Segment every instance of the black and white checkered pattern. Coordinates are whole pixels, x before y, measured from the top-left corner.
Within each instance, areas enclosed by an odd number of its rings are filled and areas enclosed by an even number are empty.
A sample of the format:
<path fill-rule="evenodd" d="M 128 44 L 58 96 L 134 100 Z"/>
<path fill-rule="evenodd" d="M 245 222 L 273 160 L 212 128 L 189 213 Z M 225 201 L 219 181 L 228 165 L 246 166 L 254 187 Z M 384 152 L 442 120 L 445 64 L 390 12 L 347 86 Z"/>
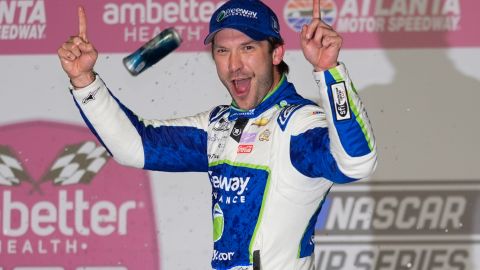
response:
<path fill-rule="evenodd" d="M 13 186 L 20 185 L 22 181 L 32 181 L 32 180 L 24 168 L 19 160 L 9 146 L 0 145 L 0 185 Z"/>
<path fill-rule="evenodd" d="M 66 146 L 63 152 L 59 154 L 48 172 L 45 173 L 41 180 L 42 184 L 44 182 L 53 180 L 54 184 L 59 185 L 66 185 L 82 183 L 86 184 L 91 182 L 94 177 L 107 162 L 111 158 L 104 147 L 98 145 L 92 141 L 88 141 L 80 144 Z"/>

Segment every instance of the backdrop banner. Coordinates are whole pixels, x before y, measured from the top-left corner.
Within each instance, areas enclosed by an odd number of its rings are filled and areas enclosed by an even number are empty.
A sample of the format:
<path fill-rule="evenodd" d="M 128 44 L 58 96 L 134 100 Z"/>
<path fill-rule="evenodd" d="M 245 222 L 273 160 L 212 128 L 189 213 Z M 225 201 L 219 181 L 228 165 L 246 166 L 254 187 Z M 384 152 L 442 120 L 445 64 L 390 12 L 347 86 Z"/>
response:
<path fill-rule="evenodd" d="M 41 121 L 36 121 L 3 126 L 0 130 L 0 269 L 39 269 L 35 267 L 48 267 L 43 269 L 75 269 L 92 270 L 99 266 L 112 270 L 141 269 L 158 269 L 159 265 L 157 240 L 153 206 L 151 196 L 150 183 L 145 171 L 124 167 L 113 161 L 104 147 L 100 146 L 88 129 L 84 127 Z M 36 137 L 32 141 L 32 133 Z"/>
<path fill-rule="evenodd" d="M 69 1 L 57 0 L 39 0 L 25 1 L 3 0 L 0 4 L 0 40 L 2 44 L 0 54 L 36 54 L 55 53 L 59 45 L 70 35 L 75 35 L 78 30 L 76 6 L 83 5 L 86 9 L 88 19 L 90 40 L 103 52 L 131 52 L 167 27 L 176 27 L 184 41 L 178 51 L 205 51 L 203 40 L 207 33 L 209 20 L 215 9 L 225 1 L 174 0 L 169 1 L 151 0 L 136 1 L 106 0 L 91 1 L 73 0 Z M 321 2 L 323 20 L 334 27 L 345 39 L 344 48 L 417 48 L 466 47 L 480 45 L 480 37 L 476 28 L 476 11 L 480 9 L 480 1 L 440 0 L 325 0 Z M 298 34 L 302 26 L 311 20 L 312 0 L 265 0 L 279 16 L 282 34 L 285 40 L 297 40 Z M 299 49 L 299 42 L 287 42 L 289 49 Z"/>

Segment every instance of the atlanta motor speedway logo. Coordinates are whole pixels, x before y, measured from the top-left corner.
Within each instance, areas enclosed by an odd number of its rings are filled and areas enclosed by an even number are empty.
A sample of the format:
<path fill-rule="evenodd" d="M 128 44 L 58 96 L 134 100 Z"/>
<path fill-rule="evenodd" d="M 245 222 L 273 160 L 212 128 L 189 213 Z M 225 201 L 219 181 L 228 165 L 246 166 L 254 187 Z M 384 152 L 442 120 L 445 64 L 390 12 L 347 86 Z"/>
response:
<path fill-rule="evenodd" d="M 433 269 L 450 270 L 469 270 L 480 269 L 479 257 L 480 249 L 480 215 L 478 211 L 480 204 L 480 181 L 452 181 L 433 181 L 363 182 L 352 184 L 335 186 L 325 201 L 316 225 L 315 241 L 316 245 L 315 258 L 318 269 L 326 269 L 345 270 L 349 269 L 372 270 L 429 270 Z"/>
<path fill-rule="evenodd" d="M 312 12 L 313 0 L 288 0 L 284 8 L 284 17 L 287 24 L 290 28 L 296 32 L 300 32 L 303 26 L 310 23 L 312 19 Z M 332 26 L 335 22 L 337 17 L 337 7 L 336 3 L 332 0 L 324 0 L 320 2 L 321 13 L 321 17 L 324 22 Z"/>

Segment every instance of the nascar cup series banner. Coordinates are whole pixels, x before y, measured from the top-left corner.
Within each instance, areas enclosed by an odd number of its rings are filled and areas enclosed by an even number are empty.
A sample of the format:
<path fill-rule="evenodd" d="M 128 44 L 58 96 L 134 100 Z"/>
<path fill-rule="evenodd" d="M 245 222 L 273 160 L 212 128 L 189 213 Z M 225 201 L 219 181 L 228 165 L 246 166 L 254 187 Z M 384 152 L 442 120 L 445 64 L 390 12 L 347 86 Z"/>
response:
<path fill-rule="evenodd" d="M 479 264 L 480 216 L 476 212 L 480 205 L 479 189 L 480 185 L 478 181 L 403 181 L 399 182 L 389 181 L 388 183 L 370 182 L 336 187 L 335 192 L 331 193 L 325 202 L 316 225 L 316 237 L 312 240 L 320 246 L 316 250 L 316 263 L 321 269 L 340 270 L 354 269 L 369 270 L 430 270 L 434 269 L 451 270 L 478 269 Z"/>
<path fill-rule="evenodd" d="M 208 31 L 208 22 L 215 9 L 225 1 L 174 0 L 170 1 L 160 0 L 127 1 L 113 0 L 88 1 L 74 0 L 34 0 L 28 1 L 0 0 L 0 26 L 1 54 L 10 54 L 23 53 L 36 54 L 53 53 L 65 38 L 65 33 L 76 34 L 77 18 L 75 6 L 80 5 L 85 6 L 89 22 L 89 37 L 101 52 L 129 52 L 138 47 L 166 28 L 175 27 L 180 33 L 184 41 L 179 51 L 192 51 L 205 50 L 202 41 Z M 475 46 L 480 44 L 476 20 L 477 12 L 480 8 L 480 1 L 452 0 L 322 0 L 322 18 L 345 37 L 345 48 L 407 48 L 465 46 Z M 279 16 L 282 35 L 287 40 L 298 40 L 298 33 L 302 26 L 311 20 L 312 0 L 286 0 L 278 1 L 271 0 L 266 1 Z M 290 49 L 299 49 L 299 42 L 287 42 Z"/>

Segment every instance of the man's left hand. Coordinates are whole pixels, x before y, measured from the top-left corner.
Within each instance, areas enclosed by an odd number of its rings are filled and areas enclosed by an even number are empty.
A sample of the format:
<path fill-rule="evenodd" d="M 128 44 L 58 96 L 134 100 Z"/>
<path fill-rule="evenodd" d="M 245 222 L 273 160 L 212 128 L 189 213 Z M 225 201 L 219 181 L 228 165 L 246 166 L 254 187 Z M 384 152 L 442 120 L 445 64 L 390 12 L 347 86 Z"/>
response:
<path fill-rule="evenodd" d="M 303 53 L 305 57 L 313 66 L 315 71 L 324 71 L 337 66 L 340 49 L 342 45 L 342 37 L 330 26 L 325 23 L 321 20 L 320 5 L 320 0 L 313 0 L 313 15 L 311 23 L 308 25 L 304 25 L 301 32 L 301 44 Z"/>

